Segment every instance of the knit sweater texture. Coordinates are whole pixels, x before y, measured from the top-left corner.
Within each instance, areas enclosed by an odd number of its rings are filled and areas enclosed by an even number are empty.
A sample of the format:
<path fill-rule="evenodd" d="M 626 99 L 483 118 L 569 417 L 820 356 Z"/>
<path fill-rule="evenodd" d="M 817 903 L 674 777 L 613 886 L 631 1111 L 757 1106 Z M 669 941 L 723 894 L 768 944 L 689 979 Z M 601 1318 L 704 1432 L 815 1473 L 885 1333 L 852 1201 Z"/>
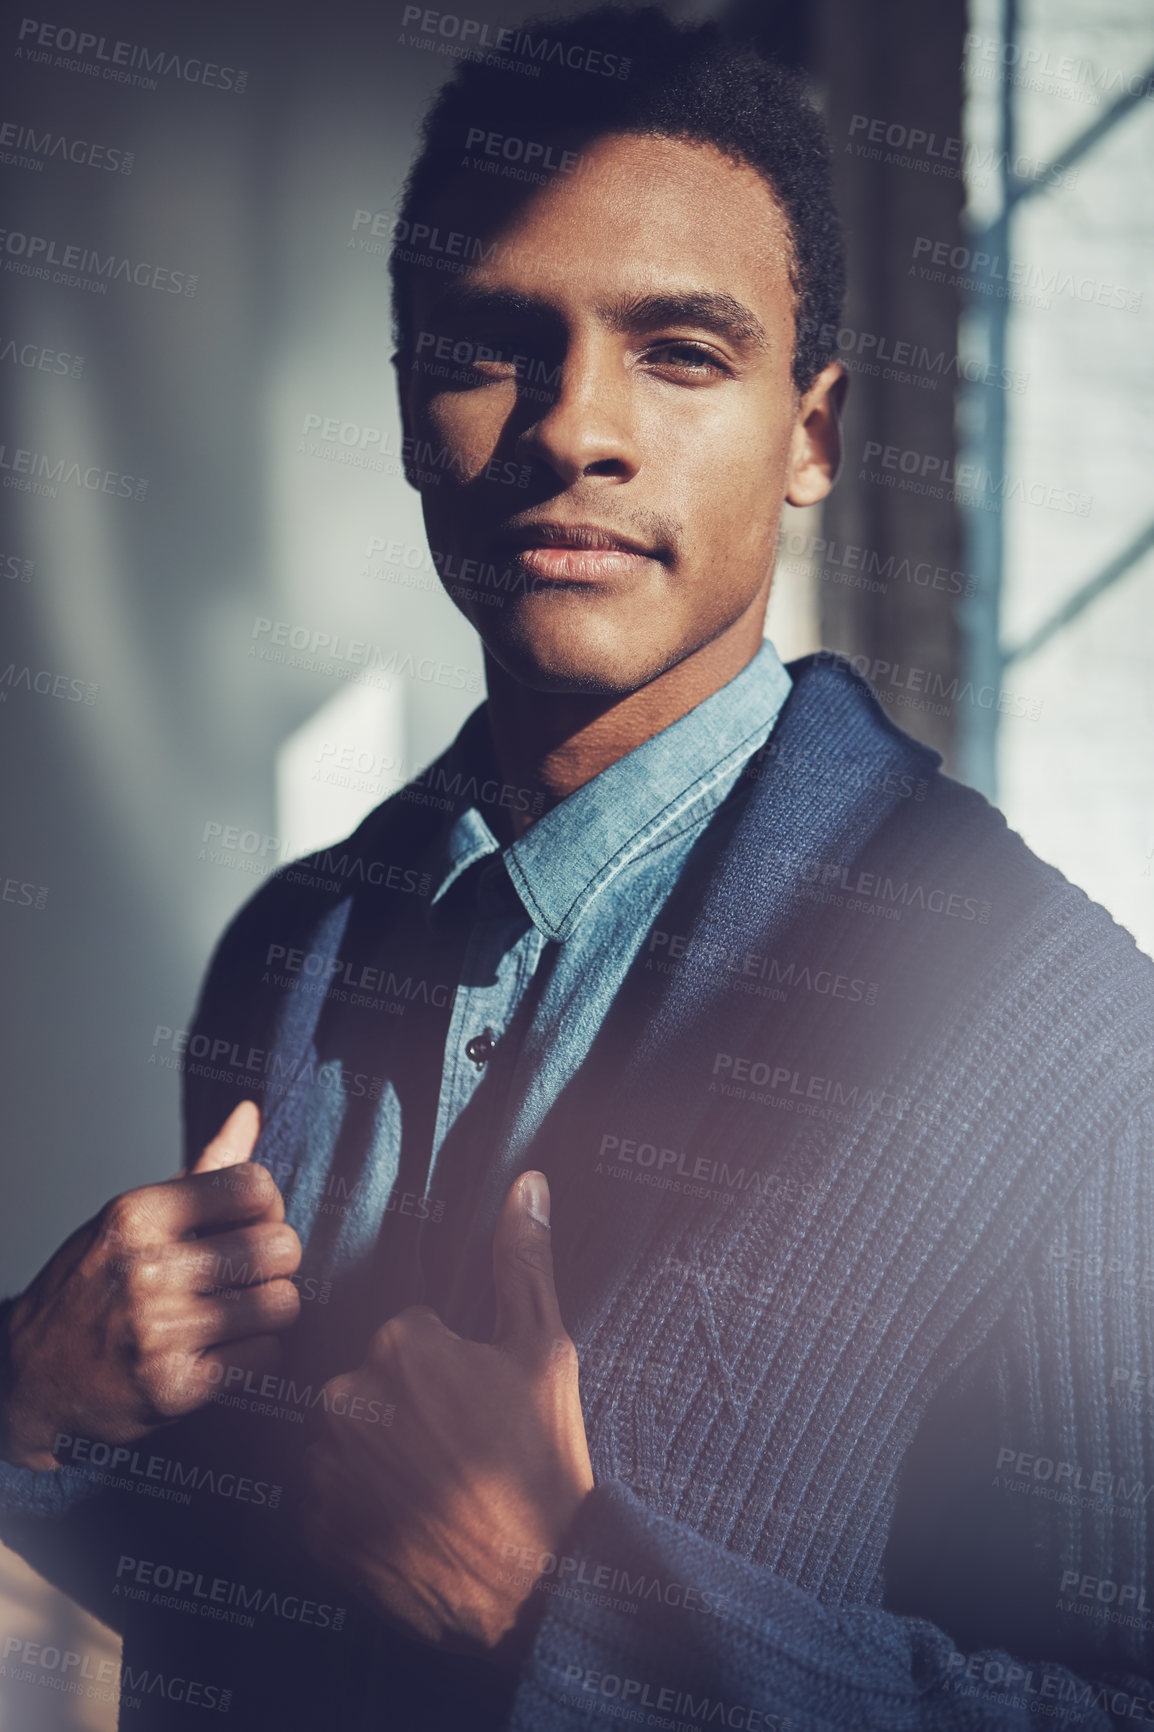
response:
<path fill-rule="evenodd" d="M 936 758 L 891 726 L 862 682 L 826 656 L 792 666 L 794 686 L 771 740 L 749 767 L 747 807 L 704 898 L 672 897 L 580 1072 L 547 1117 L 531 1157 L 550 1177 L 560 1308 L 577 1346 L 596 1488 L 529 1601 L 532 1647 L 515 1680 L 425 1654 L 350 1612 L 342 1644 L 267 1625 L 252 1631 L 109 1603 L 107 1554 L 166 1543 L 185 1554 L 300 1577 L 289 1522 L 247 1510 L 189 1533 L 189 1517 L 54 1476 L 6 1476 L 4 1536 L 126 1628 L 126 1655 L 188 1657 L 230 1679 L 251 1726 L 512 1726 L 530 1732 L 609 1723 L 758 1728 L 931 1728 L 1154 1723 L 1149 1493 L 1154 1492 L 1154 1437 L 1146 1401 L 1129 1393 L 1154 1366 L 1153 966 L 1104 912 L 1031 853 L 983 799 L 939 774 Z M 261 983 L 269 940 L 337 954 L 343 932 L 381 890 L 308 891 L 280 876 L 240 914 L 214 958 L 196 1026 L 275 1048 L 290 1076 L 325 1051 L 316 1002 Z M 288 1087 L 266 1120 L 257 1158 L 308 1176 L 307 1094 Z M 195 1153 L 245 1091 L 243 1082 L 186 1076 L 186 1146 Z M 370 816 L 351 845 L 399 859 L 430 817 L 397 799 Z M 492 1319 L 491 1277 L 467 1270 L 457 1328 L 485 1339 Z M 226 1419 L 218 1410 L 173 1431 L 171 1453 L 220 1450 Z M 268 1430 L 236 1422 L 226 1452 L 269 1464 Z M 275 1443 L 291 1507 L 295 1437 Z"/>

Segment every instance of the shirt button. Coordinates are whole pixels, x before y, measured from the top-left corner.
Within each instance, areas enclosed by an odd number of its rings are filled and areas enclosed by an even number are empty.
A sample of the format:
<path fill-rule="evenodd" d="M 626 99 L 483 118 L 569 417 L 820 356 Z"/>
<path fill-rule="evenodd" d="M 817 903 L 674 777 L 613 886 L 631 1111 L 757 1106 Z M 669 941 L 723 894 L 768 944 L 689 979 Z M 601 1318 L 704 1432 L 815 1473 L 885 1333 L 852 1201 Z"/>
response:
<path fill-rule="evenodd" d="M 472 1037 L 466 1044 L 465 1049 L 466 1055 L 477 1067 L 479 1071 L 483 1069 L 494 1049 L 495 1043 L 490 1029 L 486 1027 L 480 1035 Z"/>

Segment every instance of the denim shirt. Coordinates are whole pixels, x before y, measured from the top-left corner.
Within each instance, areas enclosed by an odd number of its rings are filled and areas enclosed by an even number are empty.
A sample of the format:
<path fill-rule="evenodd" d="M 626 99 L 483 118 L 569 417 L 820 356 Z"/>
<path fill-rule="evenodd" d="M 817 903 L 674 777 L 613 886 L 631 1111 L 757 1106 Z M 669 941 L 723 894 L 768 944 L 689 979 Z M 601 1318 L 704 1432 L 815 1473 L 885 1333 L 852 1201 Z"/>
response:
<path fill-rule="evenodd" d="M 484 709 L 475 710 L 440 763 L 432 785 L 477 792 L 477 799 L 454 798 L 418 860 L 392 864 L 418 889 L 401 919 L 343 937 L 339 973 L 314 989 L 324 998 L 315 1042 L 322 1072 L 303 1108 L 301 1145 L 288 1168 L 270 1167 L 285 1193 L 286 1218 L 300 1234 L 305 1252 L 297 1281 L 303 1303 L 287 1369 L 322 1380 L 357 1363 L 370 1332 L 408 1304 L 433 1303 L 450 1324 L 468 1333 L 478 1291 L 488 1281 L 495 1216 L 512 1181 L 533 1164 L 533 1138 L 566 1084 L 574 1077 L 671 892 L 702 889 L 741 811 L 748 785 L 736 786 L 749 759 L 768 739 L 791 687 L 790 677 L 769 641 L 730 683 L 545 813 L 517 840 L 503 849 L 482 813 L 496 768 Z M 0 1501 L 57 1514 L 91 1494 L 97 1483 L 72 1470 L 38 1472 L 0 1461 Z M 471 1058 L 469 1044 L 487 1031 L 490 1046 Z M 413 788 L 396 798 L 431 799 Z M 384 981 L 384 996 L 361 986 Z"/>
<path fill-rule="evenodd" d="M 406 864 L 430 893 L 387 932 L 348 934 L 342 948 L 358 962 L 369 954 L 405 1000 L 386 1018 L 340 1002 L 326 1004 L 320 1057 L 339 1060 L 343 1076 L 372 1075 L 377 1086 L 372 1109 L 324 1090 L 309 1118 L 308 1146 L 287 1199 L 288 1218 L 306 1240 L 305 1272 L 314 1281 L 331 1281 L 371 1264 L 371 1307 L 376 1325 L 411 1303 L 429 1303 L 462 1328 L 470 1290 L 490 1266 L 493 1224 L 507 1188 L 532 1162 L 532 1140 L 550 1108 L 579 1068 L 662 906 L 690 875 L 704 879 L 741 802 L 740 771 L 769 737 L 792 683 L 769 641 L 730 683 L 546 812 L 518 839 L 502 849 L 478 801 L 456 801 L 418 860 Z M 494 769 L 485 713 L 477 710 L 442 761 L 441 786 L 480 788 Z M 315 1206 L 302 1210 L 293 1200 L 308 1196 Z"/>

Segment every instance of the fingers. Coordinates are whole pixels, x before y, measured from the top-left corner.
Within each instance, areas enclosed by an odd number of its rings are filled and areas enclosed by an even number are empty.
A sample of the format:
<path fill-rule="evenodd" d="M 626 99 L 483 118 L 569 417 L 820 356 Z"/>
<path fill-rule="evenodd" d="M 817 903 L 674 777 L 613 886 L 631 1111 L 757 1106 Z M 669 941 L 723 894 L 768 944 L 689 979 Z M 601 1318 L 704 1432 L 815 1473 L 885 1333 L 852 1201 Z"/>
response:
<path fill-rule="evenodd" d="M 247 1161 L 128 1192 L 107 1205 L 103 1222 L 107 1244 L 129 1249 L 178 1240 L 213 1227 L 261 1221 L 282 1222 L 285 1204 L 267 1168 Z"/>
<path fill-rule="evenodd" d="M 194 1175 L 208 1172 L 249 1161 L 260 1132 L 261 1123 L 259 1110 L 253 1101 L 242 1101 L 231 1113 L 218 1133 L 206 1146 L 189 1171 Z"/>
<path fill-rule="evenodd" d="M 509 1190 L 499 1216 L 493 1244 L 496 1315 L 493 1344 L 535 1357 L 552 1355 L 557 1340 L 569 1340 L 561 1317 L 555 1289 L 549 1217 L 550 1201 L 548 1184 L 543 1174 L 532 1172 L 522 1175 Z"/>
<path fill-rule="evenodd" d="M 298 1234 L 285 1223 L 274 1224 L 261 1222 L 253 1226 L 226 1233 L 202 1237 L 173 1248 L 164 1261 L 163 1279 L 172 1285 L 196 1293 L 210 1293 L 215 1290 L 243 1288 L 294 1274 L 301 1261 L 302 1249 Z"/>
<path fill-rule="evenodd" d="M 201 1298 L 185 1321 L 182 1330 L 183 1344 L 190 1351 L 197 1352 L 247 1338 L 282 1331 L 295 1323 L 299 1314 L 300 1300 L 296 1287 L 288 1279 L 278 1279 L 223 1295 Z"/>
<path fill-rule="evenodd" d="M 277 1371 L 283 1360 L 283 1345 L 275 1334 L 265 1334 L 229 1343 L 199 1356 L 190 1369 L 187 1380 L 194 1390 L 202 1391 L 204 1400 L 214 1393 L 244 1382 L 249 1373 L 256 1379 Z"/>

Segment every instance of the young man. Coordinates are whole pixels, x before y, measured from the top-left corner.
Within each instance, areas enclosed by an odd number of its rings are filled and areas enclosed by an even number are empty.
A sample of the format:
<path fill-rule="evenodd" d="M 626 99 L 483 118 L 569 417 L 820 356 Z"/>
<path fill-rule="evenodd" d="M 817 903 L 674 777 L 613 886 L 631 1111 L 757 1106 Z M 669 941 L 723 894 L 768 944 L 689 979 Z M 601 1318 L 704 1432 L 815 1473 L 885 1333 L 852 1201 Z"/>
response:
<path fill-rule="evenodd" d="M 704 32 L 610 10 L 549 29 L 581 71 L 464 66 L 436 105 L 405 198 L 396 263 L 397 360 L 412 470 L 437 567 L 484 642 L 489 696 L 439 764 L 369 817 L 346 846 L 283 873 L 240 914 L 213 960 L 189 1051 L 228 1055 L 187 1071 L 188 1176 L 120 1198 L 67 1244 L 7 1316 L 6 1537 L 126 1632 L 126 1724 L 168 1725 L 223 1701 L 252 1726 L 675 1726 L 917 1728 L 1154 1720 L 1147 1515 L 1154 1450 L 1138 1398 L 1152 1360 L 1145 1302 L 1154 1255 L 1149 1028 L 1154 972 L 1127 936 L 885 719 L 860 680 L 822 655 L 784 670 L 762 635 L 781 505 L 823 498 L 836 471 L 842 371 L 806 334 L 837 323 L 840 261 L 819 124 L 790 78 Z M 512 156 L 543 165 L 527 180 L 484 172 Z M 628 78 L 589 76 L 587 50 L 630 68 Z"/>

